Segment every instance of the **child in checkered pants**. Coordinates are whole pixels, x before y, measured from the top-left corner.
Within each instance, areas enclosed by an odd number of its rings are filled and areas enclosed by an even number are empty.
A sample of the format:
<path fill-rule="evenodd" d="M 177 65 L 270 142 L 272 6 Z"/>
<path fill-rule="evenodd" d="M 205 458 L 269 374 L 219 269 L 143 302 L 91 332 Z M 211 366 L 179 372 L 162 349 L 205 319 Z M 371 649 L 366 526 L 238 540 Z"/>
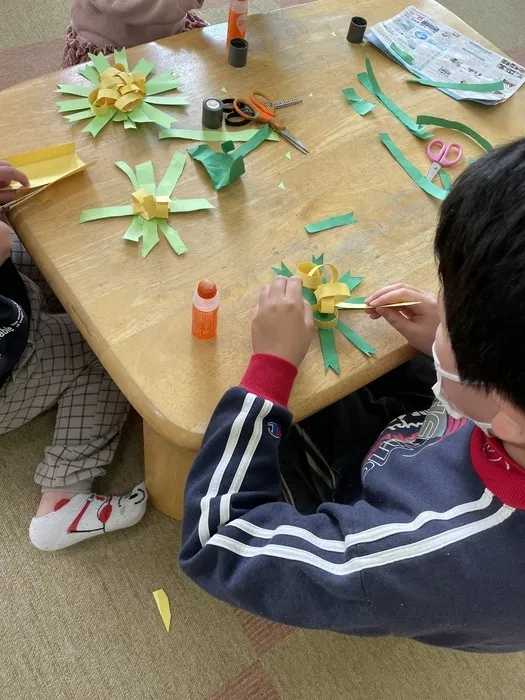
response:
<path fill-rule="evenodd" d="M 94 536 L 133 525 L 141 519 L 145 511 L 147 496 L 144 484 L 139 484 L 126 496 L 101 496 L 92 492 L 93 478 L 104 474 L 104 466 L 112 461 L 129 408 L 127 401 L 106 373 L 66 313 L 51 313 L 59 304 L 37 268 L 6 221 L 0 218 L 0 435 L 21 426 L 52 407 L 58 408 L 53 441 L 45 450 L 34 477 L 42 491 L 40 503 L 29 528 L 30 541 L 39 549 L 48 551 L 61 549 Z M 5 189 L 12 180 L 27 186 L 27 176 L 0 160 L 0 207 L 12 199 L 13 192 Z"/>

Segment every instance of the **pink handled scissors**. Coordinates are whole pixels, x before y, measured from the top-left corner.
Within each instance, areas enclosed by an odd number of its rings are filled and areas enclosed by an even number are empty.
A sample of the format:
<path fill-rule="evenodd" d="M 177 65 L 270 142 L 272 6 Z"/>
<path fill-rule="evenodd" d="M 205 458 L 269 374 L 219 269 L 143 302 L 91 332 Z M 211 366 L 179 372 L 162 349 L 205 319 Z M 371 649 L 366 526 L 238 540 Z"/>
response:
<path fill-rule="evenodd" d="M 450 167 L 458 163 L 464 155 L 463 147 L 457 143 L 447 143 L 440 139 L 433 139 L 428 143 L 426 152 L 431 164 L 426 177 L 427 180 L 432 181 L 438 173 L 441 167 Z M 454 150 L 456 153 L 455 157 L 453 154 Z"/>

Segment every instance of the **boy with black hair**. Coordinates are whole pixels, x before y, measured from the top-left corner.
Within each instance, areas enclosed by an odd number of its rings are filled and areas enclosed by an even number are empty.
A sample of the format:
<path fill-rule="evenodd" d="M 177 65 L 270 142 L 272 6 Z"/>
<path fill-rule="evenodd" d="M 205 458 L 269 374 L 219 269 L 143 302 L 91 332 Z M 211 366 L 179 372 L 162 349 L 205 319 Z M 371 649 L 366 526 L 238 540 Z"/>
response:
<path fill-rule="evenodd" d="M 443 204 L 434 246 L 439 263 L 442 291 L 439 304 L 433 296 L 407 285 L 392 285 L 369 296 L 371 319 L 384 318 L 423 354 L 433 358 L 437 380 L 431 390 L 439 400 L 430 407 L 430 387 L 435 378 L 421 370 L 407 383 L 411 366 L 398 369 L 327 410 L 332 419 L 338 415 L 346 420 L 332 427 L 339 440 L 318 440 L 324 411 L 291 429 L 292 417 L 286 407 L 297 369 L 308 349 L 312 328 L 311 312 L 303 302 L 300 279 L 277 278 L 262 290 L 253 326 L 253 356 L 240 386 L 229 390 L 215 409 L 200 453 L 188 477 L 180 566 L 197 584 L 221 599 L 282 623 L 361 635 L 400 635 L 437 645 L 482 652 L 525 650 L 525 371 L 521 346 L 525 328 L 525 139 L 488 153 L 459 177 Z M 307 507 L 281 501 L 282 493 L 296 495 L 297 485 L 308 491 Z M 370 441 L 359 473 L 356 458 L 363 450 L 363 439 L 383 420 L 383 431 Z M 416 307 L 382 308 L 383 304 L 397 301 L 421 301 Z M 416 411 L 391 420 L 396 407 Z M 295 493 L 288 476 L 303 473 L 295 479 Z M 351 454 L 343 454 L 342 435 Z M 314 491 L 321 497 L 312 508 Z"/>

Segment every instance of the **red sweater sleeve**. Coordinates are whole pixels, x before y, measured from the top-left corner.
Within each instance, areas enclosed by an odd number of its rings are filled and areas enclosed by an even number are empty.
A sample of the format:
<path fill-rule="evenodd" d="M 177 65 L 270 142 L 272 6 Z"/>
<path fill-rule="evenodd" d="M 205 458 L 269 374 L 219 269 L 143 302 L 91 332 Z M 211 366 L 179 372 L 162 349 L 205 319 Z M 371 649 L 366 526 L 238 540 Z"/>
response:
<path fill-rule="evenodd" d="M 240 385 L 248 391 L 281 406 L 286 408 L 289 398 L 298 370 L 292 363 L 280 357 L 269 354 L 259 353 L 252 356 L 249 364 Z"/>

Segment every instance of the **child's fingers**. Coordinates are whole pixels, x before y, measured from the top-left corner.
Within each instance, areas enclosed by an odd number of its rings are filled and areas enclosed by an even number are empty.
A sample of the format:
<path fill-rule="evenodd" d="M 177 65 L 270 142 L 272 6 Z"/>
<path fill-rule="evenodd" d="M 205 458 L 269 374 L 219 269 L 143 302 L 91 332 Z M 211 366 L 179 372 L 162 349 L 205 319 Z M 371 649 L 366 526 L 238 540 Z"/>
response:
<path fill-rule="evenodd" d="M 396 308 L 381 308 L 380 313 L 381 317 L 385 319 L 393 328 L 403 335 L 406 335 L 413 326 L 412 321 L 408 319 Z"/>
<path fill-rule="evenodd" d="M 415 287 L 406 283 L 401 282 L 385 286 L 378 290 L 374 292 L 366 298 L 366 303 L 369 304 L 374 300 L 390 292 L 401 289 L 410 290 L 414 292 L 420 291 Z"/>
<path fill-rule="evenodd" d="M 285 293 L 286 297 L 292 300 L 297 303 L 301 302 L 303 300 L 302 293 L 302 282 L 300 278 L 294 276 L 287 279 L 286 288 Z"/>
<path fill-rule="evenodd" d="M 2 163 L 0 166 L 0 187 L 8 187 L 11 182 L 15 181 L 26 187 L 29 185 L 29 181 L 26 175 L 19 170 L 13 167 L 7 163 Z"/>
<path fill-rule="evenodd" d="M 286 290 L 286 286 L 288 278 L 278 275 L 274 279 L 271 285 L 270 290 L 269 296 L 271 300 L 276 302 L 280 301 L 284 298 Z"/>
<path fill-rule="evenodd" d="M 313 314 L 311 306 L 305 299 L 304 301 L 304 317 L 307 328 L 313 330 L 314 326 Z"/>

